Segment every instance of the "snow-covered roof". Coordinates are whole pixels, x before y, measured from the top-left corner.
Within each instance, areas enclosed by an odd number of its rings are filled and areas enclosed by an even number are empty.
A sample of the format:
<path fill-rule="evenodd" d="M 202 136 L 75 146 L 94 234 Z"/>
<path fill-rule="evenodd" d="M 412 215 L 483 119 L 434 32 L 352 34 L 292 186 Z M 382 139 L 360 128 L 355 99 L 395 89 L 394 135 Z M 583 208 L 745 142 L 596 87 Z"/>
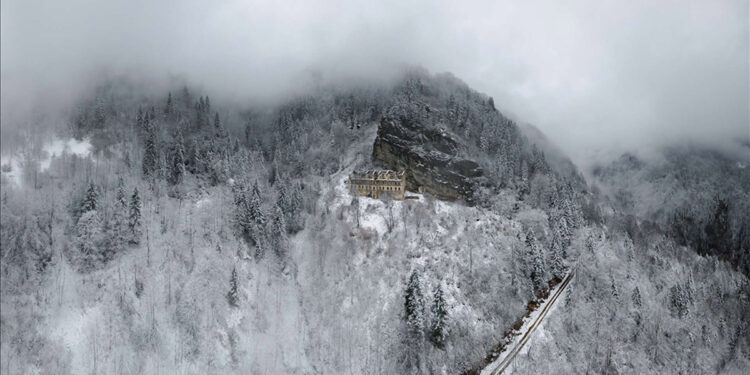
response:
<path fill-rule="evenodd" d="M 363 171 L 354 171 L 350 176 L 350 180 L 369 180 L 376 181 L 374 180 L 383 181 L 401 181 L 405 175 L 405 171 L 401 171 L 399 172 L 391 170 L 367 170 Z"/>

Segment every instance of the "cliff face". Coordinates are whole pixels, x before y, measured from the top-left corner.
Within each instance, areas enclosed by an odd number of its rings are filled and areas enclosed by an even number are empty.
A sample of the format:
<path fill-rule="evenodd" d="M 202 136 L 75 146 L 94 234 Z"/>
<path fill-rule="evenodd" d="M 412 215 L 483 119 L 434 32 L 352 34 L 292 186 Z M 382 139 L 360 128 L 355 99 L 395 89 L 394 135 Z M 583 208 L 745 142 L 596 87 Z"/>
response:
<path fill-rule="evenodd" d="M 393 107 L 381 120 L 373 148 L 373 157 L 389 169 L 407 171 L 407 189 L 411 191 L 422 191 L 444 200 L 464 199 L 468 204 L 473 204 L 474 190 L 476 181 L 474 179 L 483 175 L 482 169 L 476 162 L 460 157 L 461 146 L 457 139 L 439 125 L 429 106 L 419 107 Z"/>

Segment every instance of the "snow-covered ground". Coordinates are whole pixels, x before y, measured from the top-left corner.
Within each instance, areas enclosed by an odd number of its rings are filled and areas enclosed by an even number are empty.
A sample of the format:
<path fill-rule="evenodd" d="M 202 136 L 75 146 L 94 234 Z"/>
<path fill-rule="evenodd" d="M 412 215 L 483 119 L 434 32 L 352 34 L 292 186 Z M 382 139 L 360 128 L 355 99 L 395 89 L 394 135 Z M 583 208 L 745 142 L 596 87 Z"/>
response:
<path fill-rule="evenodd" d="M 530 346 L 526 344 L 536 336 L 544 335 L 543 326 L 544 318 L 554 311 L 556 303 L 560 298 L 559 297 L 562 292 L 561 288 L 570 285 L 564 281 L 557 284 L 549 293 L 549 297 L 545 300 L 533 311 L 528 316 L 523 319 L 523 325 L 519 330 L 512 333 L 512 339 L 506 346 L 504 351 L 490 364 L 482 370 L 481 375 L 493 375 L 501 373 L 508 366 L 508 362 L 512 360 L 512 356 L 528 352 Z M 568 274 L 564 279 L 566 281 L 571 274 Z"/>

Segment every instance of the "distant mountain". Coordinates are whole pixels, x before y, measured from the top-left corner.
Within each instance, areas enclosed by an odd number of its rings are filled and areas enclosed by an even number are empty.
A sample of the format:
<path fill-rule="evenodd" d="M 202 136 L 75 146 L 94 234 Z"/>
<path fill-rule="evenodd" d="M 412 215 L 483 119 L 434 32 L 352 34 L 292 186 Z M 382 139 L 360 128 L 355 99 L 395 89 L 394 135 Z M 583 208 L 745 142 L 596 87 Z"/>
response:
<path fill-rule="evenodd" d="M 739 145 L 739 152 L 730 154 L 702 147 L 669 147 L 657 156 L 643 159 L 631 154 L 625 154 L 610 164 L 595 167 L 593 173 L 598 183 L 614 205 L 621 210 L 653 222 L 683 245 L 688 246 L 703 254 L 714 255 L 728 261 L 750 276 L 750 190 L 750 147 Z"/>

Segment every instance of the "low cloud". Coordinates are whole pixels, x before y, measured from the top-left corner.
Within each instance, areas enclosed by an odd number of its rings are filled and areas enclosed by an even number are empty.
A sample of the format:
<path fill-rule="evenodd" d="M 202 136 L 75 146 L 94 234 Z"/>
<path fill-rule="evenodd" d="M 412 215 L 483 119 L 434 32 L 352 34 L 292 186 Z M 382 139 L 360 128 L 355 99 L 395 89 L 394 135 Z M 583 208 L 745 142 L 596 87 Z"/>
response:
<path fill-rule="evenodd" d="M 2 125 L 21 123 L 12 113 L 23 113 L 21 109 L 40 105 L 59 106 L 104 72 L 133 72 L 149 77 L 183 77 L 204 87 L 214 96 L 241 101 L 279 97 L 291 92 L 312 75 L 330 79 L 375 80 L 391 78 L 403 65 L 420 65 L 433 72 L 450 71 L 476 89 L 494 96 L 498 106 L 522 121 L 533 123 L 581 163 L 604 152 L 657 146 L 668 142 L 706 142 L 717 146 L 748 135 L 748 1 L 643 1 L 614 2 L 590 0 L 559 2 L 351 1 L 291 1 L 280 3 L 234 1 L 118 1 L 74 0 L 68 1 L 10 0 L 2 2 Z"/>

